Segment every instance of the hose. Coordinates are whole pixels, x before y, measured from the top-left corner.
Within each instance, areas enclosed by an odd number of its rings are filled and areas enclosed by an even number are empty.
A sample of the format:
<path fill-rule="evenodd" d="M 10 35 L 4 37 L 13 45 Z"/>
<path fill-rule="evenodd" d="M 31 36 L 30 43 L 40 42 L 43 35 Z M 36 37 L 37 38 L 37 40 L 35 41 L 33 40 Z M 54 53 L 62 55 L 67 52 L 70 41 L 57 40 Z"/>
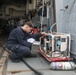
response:
<path fill-rule="evenodd" d="M 44 75 L 40 72 L 39 72 L 33 68 L 22 58 L 21 57 L 21 61 L 28 67 L 36 74 L 34 75 Z M 6 48 L 1 45 L 1 44 L 0 42 L 0 46 L 6 51 L 10 54 L 13 52 L 10 51 Z"/>
<path fill-rule="evenodd" d="M 54 58 L 60 57 L 61 55 L 64 55 L 62 54 L 63 53 L 58 51 L 60 53 L 60 55 L 52 57 L 52 54 L 55 53 L 55 51 L 52 51 L 50 54 L 51 57 Z M 56 52 L 57 52 L 57 51 Z"/>
<path fill-rule="evenodd" d="M 53 27 L 65 18 L 66 16 L 72 8 L 76 0 L 75 0 L 71 3 L 72 5 L 70 8 L 70 10 L 69 8 L 65 15 L 63 15 L 63 17 L 57 22 L 56 22 L 52 25 L 51 26 L 51 30 L 50 30 L 52 34 Z M 70 5 L 70 4 L 69 3 L 69 5 Z"/>
<path fill-rule="evenodd" d="M 23 63 L 29 67 L 35 74 L 36 75 L 43 75 L 41 74 L 43 73 L 39 72 L 33 68 L 29 65 L 27 63 L 24 59 L 21 59 Z"/>

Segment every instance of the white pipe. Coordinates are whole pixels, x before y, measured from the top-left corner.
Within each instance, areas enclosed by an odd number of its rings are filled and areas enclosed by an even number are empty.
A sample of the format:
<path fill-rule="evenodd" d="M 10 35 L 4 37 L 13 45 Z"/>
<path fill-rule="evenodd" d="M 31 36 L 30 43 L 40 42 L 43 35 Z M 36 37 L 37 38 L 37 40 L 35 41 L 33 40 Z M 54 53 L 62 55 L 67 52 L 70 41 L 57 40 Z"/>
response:
<path fill-rule="evenodd" d="M 67 11 L 62 17 L 62 18 L 58 20 L 60 21 L 53 23 L 55 24 L 51 25 L 51 30 L 50 31 L 52 34 L 52 31 L 55 25 L 62 21 L 71 10 L 75 2 L 75 0 L 73 1 L 69 4 L 67 5 L 70 6 L 71 6 Z"/>
<path fill-rule="evenodd" d="M 42 11 L 41 23 L 41 33 L 42 31 L 42 27 L 43 21 L 43 17 L 44 5 L 44 0 L 43 0 Z"/>

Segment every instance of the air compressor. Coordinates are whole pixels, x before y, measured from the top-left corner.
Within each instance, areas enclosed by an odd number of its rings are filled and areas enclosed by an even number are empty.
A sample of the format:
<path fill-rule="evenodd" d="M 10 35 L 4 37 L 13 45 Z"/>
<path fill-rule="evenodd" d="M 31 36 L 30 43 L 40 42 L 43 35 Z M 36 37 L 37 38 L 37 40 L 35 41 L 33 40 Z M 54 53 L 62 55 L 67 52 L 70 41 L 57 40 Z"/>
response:
<path fill-rule="evenodd" d="M 42 41 L 40 46 L 39 51 L 50 63 L 51 61 L 50 67 L 51 69 L 56 70 L 72 70 L 76 68 L 76 64 L 75 66 L 74 62 L 70 61 L 74 59 L 70 57 L 70 52 L 71 38 L 70 34 L 63 33 L 59 33 L 55 32 L 57 33 L 54 33 L 50 34 L 52 33 L 47 33 L 47 36 L 42 39 L 41 41 Z"/>
<path fill-rule="evenodd" d="M 70 41 L 71 39 L 70 34 L 60 33 L 54 33 L 50 34 L 52 33 L 47 33 L 47 36 L 42 39 L 43 41 L 40 46 L 39 51 L 47 60 L 51 62 L 52 61 L 56 61 L 60 60 L 58 61 L 63 60 L 70 60 L 71 59 L 70 56 L 70 46 L 71 42 Z"/>

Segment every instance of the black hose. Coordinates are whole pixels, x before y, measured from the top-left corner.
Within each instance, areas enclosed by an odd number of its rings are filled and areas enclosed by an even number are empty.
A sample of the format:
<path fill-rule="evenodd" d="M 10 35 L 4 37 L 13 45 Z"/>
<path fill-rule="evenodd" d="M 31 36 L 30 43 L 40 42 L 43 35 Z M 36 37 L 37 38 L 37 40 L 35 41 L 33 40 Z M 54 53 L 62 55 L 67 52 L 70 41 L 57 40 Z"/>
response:
<path fill-rule="evenodd" d="M 27 63 L 24 59 L 21 59 L 23 63 L 29 67 L 35 74 L 36 75 L 43 75 L 41 74 L 43 73 L 39 72 L 33 68 L 29 65 Z"/>
<path fill-rule="evenodd" d="M 1 43 L 0 42 L 0 47 L 1 47 L 6 51 L 9 53 L 12 53 L 4 47 L 3 47 Z"/>
<path fill-rule="evenodd" d="M 36 75 L 44 75 L 40 72 L 39 72 L 30 66 L 25 60 L 21 58 L 21 61 L 31 69 L 35 74 Z M 6 51 L 10 54 L 13 53 L 11 52 L 6 48 L 1 45 L 1 44 L 0 42 L 0 46 Z"/>

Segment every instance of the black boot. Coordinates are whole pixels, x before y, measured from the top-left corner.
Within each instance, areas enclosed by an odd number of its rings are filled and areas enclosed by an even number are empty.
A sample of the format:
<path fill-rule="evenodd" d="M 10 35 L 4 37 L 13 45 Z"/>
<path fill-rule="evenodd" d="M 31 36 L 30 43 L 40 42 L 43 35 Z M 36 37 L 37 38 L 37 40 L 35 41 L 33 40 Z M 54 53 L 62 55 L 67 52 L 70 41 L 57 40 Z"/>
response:
<path fill-rule="evenodd" d="M 9 57 L 12 62 L 16 63 L 20 62 L 20 59 L 13 58 L 15 57 L 11 55 L 13 54 L 10 54 Z"/>
<path fill-rule="evenodd" d="M 33 54 L 31 53 L 27 56 L 30 57 L 36 57 L 36 54 Z"/>
<path fill-rule="evenodd" d="M 32 58 L 36 57 L 36 54 L 29 53 L 31 54 L 28 55 L 23 57 L 26 58 Z"/>

